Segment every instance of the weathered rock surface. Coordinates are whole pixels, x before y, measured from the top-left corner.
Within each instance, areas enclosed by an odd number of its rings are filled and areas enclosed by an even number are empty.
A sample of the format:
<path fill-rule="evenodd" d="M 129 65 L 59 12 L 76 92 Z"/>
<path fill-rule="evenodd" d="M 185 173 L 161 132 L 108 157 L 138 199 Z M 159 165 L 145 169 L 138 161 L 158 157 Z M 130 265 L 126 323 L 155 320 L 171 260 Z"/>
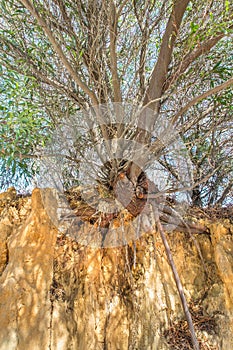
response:
<path fill-rule="evenodd" d="M 188 349 L 187 336 L 182 310 L 170 267 L 160 238 L 157 232 L 151 232 L 143 235 L 136 241 L 124 247 L 97 249 L 82 245 L 74 239 L 61 232 L 56 217 L 58 199 L 53 190 L 34 190 L 32 197 L 18 198 L 12 188 L 6 193 L 0 195 L 0 350 L 7 350 L 69 350 L 111 350 Z M 209 228 L 209 234 L 194 235 L 203 256 L 203 262 L 194 240 L 187 234 L 175 232 L 169 233 L 168 237 L 174 258 L 192 313 L 196 331 L 201 343 L 201 349 L 233 350 L 233 226 L 229 220 L 216 222 L 204 222 Z M 49 216 L 44 207 L 50 208 Z"/>

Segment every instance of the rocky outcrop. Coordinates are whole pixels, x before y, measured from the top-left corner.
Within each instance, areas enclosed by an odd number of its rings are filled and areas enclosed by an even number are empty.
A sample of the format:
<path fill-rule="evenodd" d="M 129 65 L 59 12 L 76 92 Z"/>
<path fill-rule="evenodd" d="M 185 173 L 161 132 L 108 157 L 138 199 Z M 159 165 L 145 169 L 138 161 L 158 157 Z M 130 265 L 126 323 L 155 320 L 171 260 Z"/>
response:
<path fill-rule="evenodd" d="M 72 236 L 67 235 L 59 223 L 57 215 L 59 199 L 54 190 L 43 190 L 35 189 L 31 197 L 18 197 L 12 188 L 0 196 L 0 350 L 7 350 L 47 350 L 102 350 L 129 349 L 133 350 L 162 349 L 191 349 L 189 334 L 170 267 L 160 237 L 156 231 L 147 232 L 138 239 L 124 246 L 112 248 L 97 248 L 83 245 Z M 228 219 L 216 222 L 205 221 L 208 232 L 191 236 L 186 233 L 174 232 L 167 235 L 173 255 L 190 307 L 195 327 L 202 349 L 214 349 L 229 350 L 233 349 L 233 237 L 233 226 Z"/>
<path fill-rule="evenodd" d="M 3 217 L 3 221 L 1 233 L 3 237 L 8 237 L 6 241 L 7 250 L 4 257 L 1 265 L 6 267 L 2 271 L 0 291 L 0 323 L 1 327 L 0 336 L 0 349 L 48 349 L 50 345 L 49 342 L 48 330 L 50 329 L 51 316 L 51 305 L 49 292 L 53 276 L 53 266 L 54 250 L 57 232 L 44 210 L 39 190 L 35 190 L 31 201 L 29 197 L 23 206 L 18 209 L 16 205 L 10 208 Z M 29 213 L 28 217 L 21 221 L 20 218 L 20 212 L 24 209 Z"/>

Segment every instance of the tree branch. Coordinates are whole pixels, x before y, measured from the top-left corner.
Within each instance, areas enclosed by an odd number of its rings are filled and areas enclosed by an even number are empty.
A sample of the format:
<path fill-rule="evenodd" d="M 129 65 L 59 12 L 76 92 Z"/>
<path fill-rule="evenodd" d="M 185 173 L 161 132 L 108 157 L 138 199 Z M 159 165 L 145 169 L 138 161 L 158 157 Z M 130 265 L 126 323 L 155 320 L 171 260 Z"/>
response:
<path fill-rule="evenodd" d="M 182 20 L 184 13 L 189 2 L 189 0 L 176 0 L 174 4 L 172 12 L 167 24 L 165 32 L 163 36 L 162 42 L 159 54 L 158 59 L 153 70 L 150 80 L 149 85 L 144 98 L 143 105 L 150 103 L 150 101 L 160 99 L 163 91 L 163 87 L 167 77 L 168 69 L 171 59 L 175 42 Z M 160 102 L 151 102 L 150 107 L 152 109 L 157 113 L 158 113 L 160 106 Z"/>
<path fill-rule="evenodd" d="M 173 74 L 167 79 L 163 89 L 164 93 L 170 86 L 172 84 L 177 80 L 182 73 L 184 73 L 191 63 L 193 63 L 196 59 L 210 51 L 212 47 L 213 47 L 226 35 L 223 33 L 221 33 L 216 36 L 209 39 L 199 44 L 197 48 L 186 55 L 182 61 L 179 65 L 179 66 Z"/>
<path fill-rule="evenodd" d="M 195 105 L 195 104 L 208 97 L 211 95 L 218 93 L 218 92 L 227 88 L 231 85 L 233 84 L 233 77 L 231 78 L 225 82 L 215 87 L 196 97 L 187 104 L 187 105 L 180 109 L 180 111 L 174 116 L 172 120 L 172 124 L 173 124 L 177 121 L 179 117 L 185 113 L 190 108 Z"/>
<path fill-rule="evenodd" d="M 147 122 L 147 130 L 151 130 L 153 126 L 158 113 L 160 108 L 160 99 L 162 95 L 163 91 L 163 87 L 167 77 L 168 69 L 172 56 L 174 46 L 176 39 L 182 20 L 184 14 L 187 6 L 190 0 L 175 0 L 173 7 L 172 12 L 169 19 L 163 36 L 159 54 L 157 61 L 152 72 L 150 80 L 143 102 L 143 106 L 147 105 L 154 110 L 154 118 Z M 136 137 L 136 141 L 141 144 L 143 143 L 149 145 L 151 141 L 151 134 L 145 130 L 137 133 Z M 130 174 L 130 178 L 134 184 L 141 171 L 141 170 L 137 164 L 133 164 L 131 168 Z M 144 154 L 140 157 L 146 161 L 147 160 Z M 144 118 L 143 113 L 140 117 Z"/>
<path fill-rule="evenodd" d="M 185 296 L 182 284 L 181 283 L 180 278 L 175 265 L 168 241 L 167 240 L 165 233 L 162 226 L 156 206 L 152 205 L 154 211 L 155 221 L 162 240 L 165 249 L 169 264 L 171 267 L 174 278 L 177 288 L 181 301 L 181 302 L 185 315 L 189 328 L 190 333 L 191 335 L 191 339 L 193 346 L 194 350 L 199 350 L 199 344 L 196 336 L 194 327 L 192 319 Z"/>
<path fill-rule="evenodd" d="M 223 192 L 220 198 L 217 200 L 216 204 L 220 206 L 227 196 L 229 192 L 230 192 L 233 187 L 233 181 L 230 181 L 230 182 Z"/>
<path fill-rule="evenodd" d="M 98 101 L 93 91 L 89 89 L 85 82 L 83 82 L 79 76 L 74 70 L 67 59 L 61 47 L 56 40 L 46 22 L 40 15 L 36 8 L 33 5 L 30 1 L 31 0 L 20 0 L 20 1 L 36 20 L 43 30 L 44 32 L 47 36 L 54 50 L 58 55 L 67 70 L 71 76 L 80 88 L 89 96 L 91 100 L 94 105 L 98 105 Z"/>
<path fill-rule="evenodd" d="M 81 106 L 85 106 L 85 101 L 79 96 L 63 84 L 57 80 L 52 79 L 46 76 L 47 75 L 40 70 L 39 70 L 37 65 L 34 64 L 31 57 L 11 42 L 7 40 L 4 38 L 0 38 L 0 42 L 1 42 L 8 46 L 11 50 L 13 52 L 18 54 L 18 56 L 22 58 L 27 62 L 29 70 L 28 74 L 32 76 L 37 79 L 36 80 L 54 88 L 61 91 L 71 98 L 77 103 Z M 11 61 L 2 64 L 23 75 L 25 75 L 25 69 L 21 68 L 20 70 L 20 66 L 15 67 L 15 66 L 9 63 Z M 7 53 L 13 58 L 15 58 L 13 54 Z M 2 51 L 1 48 L 0 51 Z"/>
<path fill-rule="evenodd" d="M 111 1 L 110 6 L 109 31 L 110 29 L 110 55 L 111 69 L 113 85 L 114 97 L 114 102 L 122 102 L 122 97 L 121 93 L 120 84 L 118 73 L 117 64 L 116 42 L 117 36 L 117 18 L 115 5 L 113 1 Z"/>

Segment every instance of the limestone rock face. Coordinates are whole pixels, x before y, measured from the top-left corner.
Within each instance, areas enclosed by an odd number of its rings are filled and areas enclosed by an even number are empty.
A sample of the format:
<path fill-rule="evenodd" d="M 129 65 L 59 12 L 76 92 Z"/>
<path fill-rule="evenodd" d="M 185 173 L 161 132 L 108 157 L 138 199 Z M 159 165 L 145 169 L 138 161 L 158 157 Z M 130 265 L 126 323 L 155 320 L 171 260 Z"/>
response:
<path fill-rule="evenodd" d="M 19 198 L 12 189 L 0 196 L 0 350 L 69 350 L 144 350 L 189 349 L 189 335 L 171 270 L 160 237 L 156 231 L 144 234 L 138 240 L 123 247 L 97 249 L 82 245 L 62 231 L 56 216 L 59 200 L 54 191 L 34 189 L 32 197 Z M 208 233 L 191 236 L 177 232 L 167 234 L 172 253 L 189 303 L 197 335 L 202 349 L 233 350 L 233 227 L 229 220 L 219 222 L 204 222 L 209 229 Z"/>

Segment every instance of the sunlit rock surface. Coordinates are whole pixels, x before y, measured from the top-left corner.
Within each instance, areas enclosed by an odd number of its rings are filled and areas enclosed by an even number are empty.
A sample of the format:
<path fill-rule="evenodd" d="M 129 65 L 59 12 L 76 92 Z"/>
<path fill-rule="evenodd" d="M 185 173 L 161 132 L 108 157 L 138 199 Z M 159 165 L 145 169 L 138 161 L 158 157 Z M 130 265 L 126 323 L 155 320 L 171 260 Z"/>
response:
<path fill-rule="evenodd" d="M 35 350 L 97 350 L 101 349 L 120 350 L 175 349 L 175 344 L 181 349 L 188 349 L 187 340 L 188 335 L 183 320 L 183 314 L 177 291 L 161 240 L 157 232 L 146 233 L 137 240 L 124 247 L 97 249 L 82 245 L 73 238 L 66 235 L 61 231 L 56 215 L 59 206 L 58 197 L 53 190 L 43 190 L 35 189 L 31 197 L 17 197 L 13 188 L 0 195 L 0 350 L 24 349 Z M 190 306 L 197 335 L 202 345 L 201 349 L 233 350 L 233 226 L 227 219 L 219 222 L 204 222 L 209 229 L 209 233 L 190 236 L 184 233 L 174 232 L 167 235 L 178 271 Z M 52 209 L 49 214 L 44 207 Z M 198 252 L 199 245 L 203 260 Z"/>

